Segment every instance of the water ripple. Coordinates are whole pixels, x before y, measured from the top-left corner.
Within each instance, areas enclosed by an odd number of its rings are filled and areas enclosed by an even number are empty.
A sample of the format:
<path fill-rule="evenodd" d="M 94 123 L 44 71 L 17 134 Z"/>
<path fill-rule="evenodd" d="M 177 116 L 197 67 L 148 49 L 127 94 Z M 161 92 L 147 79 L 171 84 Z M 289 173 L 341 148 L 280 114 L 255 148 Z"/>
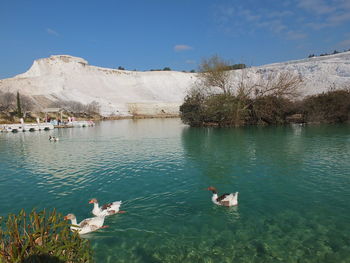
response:
<path fill-rule="evenodd" d="M 89 200 L 94 197 L 102 203 L 123 200 L 122 208 L 126 213 L 108 217 L 105 221 L 109 228 L 84 236 L 90 239 L 98 262 L 210 262 L 350 262 L 349 236 L 348 224 L 350 217 L 350 126 L 268 127 L 254 127 L 230 129 L 194 129 L 184 126 L 176 119 L 164 120 L 128 120 L 100 123 L 95 128 L 81 129 L 65 129 L 34 133 L 0 134 L 0 216 L 25 208 L 29 210 L 55 207 L 63 214 L 72 212 L 77 215 L 78 221 L 92 216 Z M 216 186 L 220 193 L 240 191 L 239 206 L 229 209 L 212 205 L 210 192 L 202 190 L 211 185 Z M 58 136 L 61 140 L 54 144 L 47 139 L 49 135 Z"/>

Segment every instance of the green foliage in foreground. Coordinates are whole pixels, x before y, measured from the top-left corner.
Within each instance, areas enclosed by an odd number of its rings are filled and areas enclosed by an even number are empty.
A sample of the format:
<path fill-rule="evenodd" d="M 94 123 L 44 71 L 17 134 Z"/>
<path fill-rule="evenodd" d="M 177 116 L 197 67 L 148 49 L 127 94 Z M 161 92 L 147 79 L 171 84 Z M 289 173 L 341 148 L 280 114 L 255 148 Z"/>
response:
<path fill-rule="evenodd" d="M 208 96 L 204 96 L 199 92 L 193 92 L 187 95 L 184 102 L 180 107 L 181 117 L 184 123 L 194 126 L 233 126 L 256 125 L 269 125 L 286 124 L 290 122 L 295 122 L 295 119 L 290 117 L 298 115 L 301 116 L 297 122 L 332 123 L 338 123 L 345 122 L 350 120 L 350 89 L 336 90 L 308 97 L 300 101 L 293 101 L 289 99 L 273 95 L 263 96 L 255 98 L 244 98 L 231 94 L 217 94 Z"/>
<path fill-rule="evenodd" d="M 54 210 L 48 214 L 45 210 L 37 213 L 34 209 L 28 216 L 22 209 L 18 215 L 10 214 L 5 221 L 0 218 L 0 262 L 55 262 L 59 263 L 64 262 L 93 262 L 92 251 L 88 240 L 84 240 L 76 233 L 72 233 L 67 222 L 63 220 L 63 217 Z"/>

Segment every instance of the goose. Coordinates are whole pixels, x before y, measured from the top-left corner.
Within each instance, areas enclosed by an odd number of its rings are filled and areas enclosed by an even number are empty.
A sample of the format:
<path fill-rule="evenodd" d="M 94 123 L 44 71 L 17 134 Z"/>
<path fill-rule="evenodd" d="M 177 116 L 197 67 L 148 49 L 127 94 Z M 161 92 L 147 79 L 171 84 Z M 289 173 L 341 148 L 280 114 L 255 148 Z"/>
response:
<path fill-rule="evenodd" d="M 89 204 L 94 204 L 94 209 L 93 207 L 92 214 L 94 214 L 96 216 L 106 216 L 113 215 L 119 213 L 125 213 L 125 211 L 119 211 L 122 201 L 116 201 L 108 204 L 102 205 L 104 206 L 99 207 L 98 202 L 96 198 L 94 198 L 89 201 Z"/>
<path fill-rule="evenodd" d="M 105 217 L 103 216 L 96 217 L 90 218 L 85 219 L 78 224 L 77 221 L 76 216 L 73 214 L 69 214 L 64 217 L 65 220 L 71 220 L 71 222 L 72 226 L 70 228 L 73 232 L 77 230 L 80 235 L 89 233 L 95 231 L 99 229 L 107 228 L 109 226 L 103 226 Z"/>
<path fill-rule="evenodd" d="M 49 136 L 49 140 L 52 141 L 59 141 L 59 138 L 53 136 Z"/>
<path fill-rule="evenodd" d="M 237 206 L 238 204 L 238 192 L 229 194 L 227 193 L 224 194 L 220 196 L 218 196 L 217 191 L 215 187 L 209 186 L 206 190 L 212 191 L 213 194 L 212 199 L 212 200 L 214 204 L 228 207 L 233 206 Z"/>

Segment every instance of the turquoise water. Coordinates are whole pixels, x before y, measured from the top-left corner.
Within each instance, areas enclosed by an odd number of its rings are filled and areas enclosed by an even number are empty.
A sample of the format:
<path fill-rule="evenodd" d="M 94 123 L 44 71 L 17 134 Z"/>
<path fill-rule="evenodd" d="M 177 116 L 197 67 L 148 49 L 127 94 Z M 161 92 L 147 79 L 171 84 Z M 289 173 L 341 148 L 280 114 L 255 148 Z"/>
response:
<path fill-rule="evenodd" d="M 75 213 L 79 221 L 91 216 L 92 206 L 87 203 L 89 199 L 95 197 L 103 202 L 123 200 L 122 209 L 128 213 L 109 217 L 105 220 L 109 228 L 84 236 L 91 241 L 97 262 L 309 262 L 350 262 L 350 125 L 227 128 L 223 129 L 207 128 L 191 128 L 184 125 L 177 119 L 154 119 L 150 120 L 126 120 L 103 122 L 92 128 L 57 129 L 53 131 L 10 134 L 0 134 L 0 217 L 12 212 L 17 212 L 22 208 L 57 208 L 60 213 Z M 211 193 L 202 189 L 212 185 L 216 187 L 220 193 L 240 191 L 239 206 L 234 208 L 218 207 L 211 203 Z M 49 135 L 59 136 L 60 141 L 56 143 L 48 140 Z"/>

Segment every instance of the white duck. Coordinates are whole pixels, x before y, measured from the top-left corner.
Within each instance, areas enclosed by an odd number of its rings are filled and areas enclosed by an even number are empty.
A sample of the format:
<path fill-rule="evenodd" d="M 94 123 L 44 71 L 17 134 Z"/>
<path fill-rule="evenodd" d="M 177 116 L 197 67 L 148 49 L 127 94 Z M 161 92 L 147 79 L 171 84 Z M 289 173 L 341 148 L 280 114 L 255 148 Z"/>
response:
<path fill-rule="evenodd" d="M 107 228 L 109 226 L 103 226 L 105 217 L 104 216 L 89 218 L 85 219 L 78 224 L 77 221 L 76 216 L 73 214 L 69 214 L 64 217 L 65 220 L 71 220 L 71 222 L 72 226 L 70 228 L 73 232 L 77 230 L 80 235 L 89 233 L 95 231 L 99 229 Z"/>
<path fill-rule="evenodd" d="M 212 200 L 214 204 L 228 207 L 233 206 L 237 206 L 238 204 L 238 192 L 229 194 L 227 193 L 224 194 L 220 196 L 218 196 L 217 191 L 215 187 L 209 186 L 206 190 L 212 191 L 213 194 L 212 199 Z"/>
<path fill-rule="evenodd" d="M 89 204 L 94 204 L 94 209 L 93 207 L 92 213 L 96 216 L 106 216 L 113 215 L 119 213 L 125 213 L 125 211 L 120 211 L 120 207 L 122 203 L 121 201 L 117 201 L 107 204 L 104 205 L 100 207 L 96 198 L 94 198 L 89 201 Z"/>
<path fill-rule="evenodd" d="M 50 136 L 49 135 L 49 140 L 52 141 L 59 141 L 59 138 L 58 137 Z"/>

